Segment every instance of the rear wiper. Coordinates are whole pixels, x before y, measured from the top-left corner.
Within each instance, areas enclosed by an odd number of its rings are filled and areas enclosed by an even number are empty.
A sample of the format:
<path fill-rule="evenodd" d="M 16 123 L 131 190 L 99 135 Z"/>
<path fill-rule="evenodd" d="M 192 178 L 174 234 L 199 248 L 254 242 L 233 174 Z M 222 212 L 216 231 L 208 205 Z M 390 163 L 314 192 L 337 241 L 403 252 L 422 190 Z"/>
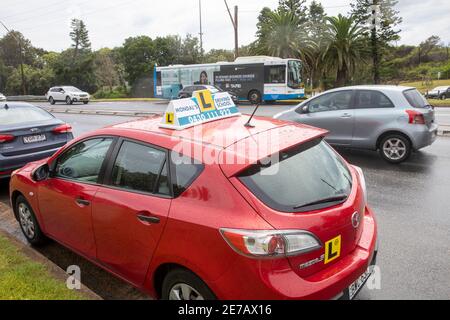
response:
<path fill-rule="evenodd" d="M 339 194 L 331 197 L 319 200 L 313 202 L 298 206 L 294 207 L 294 209 L 300 209 L 311 206 L 328 203 L 337 202 L 343 201 L 348 199 L 348 195 L 343 194 Z"/>

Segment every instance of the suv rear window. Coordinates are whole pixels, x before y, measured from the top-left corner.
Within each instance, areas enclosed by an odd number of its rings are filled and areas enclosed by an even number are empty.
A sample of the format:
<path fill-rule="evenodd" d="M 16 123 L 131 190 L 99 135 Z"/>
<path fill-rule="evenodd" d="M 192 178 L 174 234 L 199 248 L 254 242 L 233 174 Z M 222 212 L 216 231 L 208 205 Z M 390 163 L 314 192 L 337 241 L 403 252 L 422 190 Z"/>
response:
<path fill-rule="evenodd" d="M 279 166 L 276 172 L 271 166 L 255 165 L 246 170 L 239 178 L 253 193 L 257 197 L 268 206 L 275 210 L 283 212 L 302 212 L 321 209 L 344 202 L 351 192 L 352 185 L 351 174 L 348 168 L 329 145 L 320 139 L 280 153 Z M 326 199 L 338 198 L 342 197 L 343 199 L 318 203 Z"/>
<path fill-rule="evenodd" d="M 404 95 L 408 102 L 415 108 L 427 108 L 430 106 L 428 102 L 424 96 L 417 90 L 415 89 L 410 89 L 412 90 L 408 90 L 404 91 Z"/>
<path fill-rule="evenodd" d="M 32 106 L 13 106 L 15 107 L 3 108 L 5 107 L 0 108 L 0 124 L 1 126 L 21 124 L 22 123 L 35 122 L 44 121 L 48 120 L 53 119 L 53 116 L 47 112 L 39 108 Z"/>

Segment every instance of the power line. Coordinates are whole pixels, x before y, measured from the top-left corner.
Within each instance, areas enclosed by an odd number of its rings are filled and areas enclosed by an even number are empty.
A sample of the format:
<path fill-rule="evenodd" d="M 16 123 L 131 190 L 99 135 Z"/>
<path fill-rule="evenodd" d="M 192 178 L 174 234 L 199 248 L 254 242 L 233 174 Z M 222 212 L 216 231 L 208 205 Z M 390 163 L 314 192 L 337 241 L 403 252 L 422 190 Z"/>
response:
<path fill-rule="evenodd" d="M 96 9 L 82 14 L 82 16 L 86 16 L 91 15 L 100 14 L 104 13 L 104 11 L 112 9 L 118 7 L 126 5 L 130 3 L 135 3 L 138 1 L 143 1 L 141 0 L 130 0 L 122 3 L 107 7 L 102 8 L 101 11 Z M 62 18 L 54 19 L 38 25 L 34 25 L 33 27 L 26 28 L 22 28 L 21 31 L 27 31 L 37 29 L 43 26 L 53 23 L 65 20 L 67 20 L 67 16 Z"/>
<path fill-rule="evenodd" d="M 28 17 L 26 18 L 25 18 L 17 20 L 13 20 L 8 23 L 12 24 L 19 24 L 23 22 L 26 22 L 37 19 L 34 17 Z M 61 9 L 56 8 L 55 10 L 46 11 L 45 13 L 39 14 L 39 18 L 55 14 L 56 13 L 61 13 Z M 83 5 L 87 3 L 91 3 L 93 1 L 87 0 L 89 1 L 84 1 L 77 4 L 78 6 Z"/>

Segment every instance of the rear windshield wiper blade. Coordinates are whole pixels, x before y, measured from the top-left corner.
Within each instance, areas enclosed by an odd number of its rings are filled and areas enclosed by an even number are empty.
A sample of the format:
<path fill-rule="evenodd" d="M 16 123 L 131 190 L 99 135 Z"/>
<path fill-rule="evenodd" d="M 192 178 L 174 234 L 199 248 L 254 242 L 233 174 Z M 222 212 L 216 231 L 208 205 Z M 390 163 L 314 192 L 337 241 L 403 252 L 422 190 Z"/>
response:
<path fill-rule="evenodd" d="M 309 203 L 294 207 L 294 209 L 301 209 L 303 208 L 321 204 L 344 201 L 348 199 L 348 195 L 343 194 L 339 194 L 331 197 L 319 200 Z"/>

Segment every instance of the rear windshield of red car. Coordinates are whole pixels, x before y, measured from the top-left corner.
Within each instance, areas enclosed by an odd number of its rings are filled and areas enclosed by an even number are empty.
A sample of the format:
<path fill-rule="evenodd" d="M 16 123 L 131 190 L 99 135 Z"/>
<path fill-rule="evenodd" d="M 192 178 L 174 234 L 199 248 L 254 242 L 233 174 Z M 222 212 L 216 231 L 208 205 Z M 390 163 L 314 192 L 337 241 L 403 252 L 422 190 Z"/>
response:
<path fill-rule="evenodd" d="M 409 89 L 411 90 L 407 90 L 403 93 L 408 102 L 415 108 L 427 108 L 430 106 L 427 100 L 426 99 L 418 90 L 414 89 Z"/>
<path fill-rule="evenodd" d="M 275 161 L 269 165 L 258 164 L 251 167 L 239 176 L 240 181 L 246 185 L 256 197 L 272 209 L 283 212 L 303 212 L 325 208 L 344 202 L 351 192 L 352 186 L 352 176 L 347 166 L 327 143 L 320 139 L 309 143 L 298 146 L 279 155 L 279 162 Z M 327 199 L 339 198 L 343 199 L 316 204 L 322 200 Z"/>

